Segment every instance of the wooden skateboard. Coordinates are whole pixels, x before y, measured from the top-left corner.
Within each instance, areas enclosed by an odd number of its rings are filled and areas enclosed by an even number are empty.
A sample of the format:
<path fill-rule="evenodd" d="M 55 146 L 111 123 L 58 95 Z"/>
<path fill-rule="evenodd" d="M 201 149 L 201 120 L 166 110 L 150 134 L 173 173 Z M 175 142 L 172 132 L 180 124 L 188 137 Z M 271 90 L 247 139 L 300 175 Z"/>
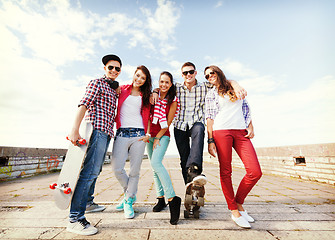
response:
<path fill-rule="evenodd" d="M 196 219 L 199 219 L 200 213 L 200 207 L 205 205 L 204 204 L 204 200 L 205 190 L 204 185 L 207 183 L 203 180 L 199 181 L 196 180 L 186 185 L 186 191 L 184 203 L 185 208 L 184 213 L 184 218 L 188 218 L 192 217 Z"/>
<path fill-rule="evenodd" d="M 50 188 L 54 190 L 54 199 L 56 204 L 58 208 L 62 209 L 66 209 L 69 207 L 79 176 L 86 153 L 89 142 L 88 142 L 92 134 L 93 128 L 91 123 L 84 122 L 83 121 L 80 134 L 84 138 L 77 141 L 77 146 L 75 146 L 71 143 L 70 143 L 63 165 L 57 181 L 57 183 L 51 183 Z"/>

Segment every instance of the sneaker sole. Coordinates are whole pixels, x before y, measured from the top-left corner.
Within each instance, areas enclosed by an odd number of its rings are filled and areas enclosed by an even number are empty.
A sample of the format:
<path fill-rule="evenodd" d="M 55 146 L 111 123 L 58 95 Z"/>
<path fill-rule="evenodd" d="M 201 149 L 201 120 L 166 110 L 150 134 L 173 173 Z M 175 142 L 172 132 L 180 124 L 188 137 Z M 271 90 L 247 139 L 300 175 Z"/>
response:
<path fill-rule="evenodd" d="M 94 231 L 90 232 L 86 232 L 75 230 L 70 228 L 66 228 L 67 231 L 73 233 L 81 235 L 89 236 L 90 235 L 96 235 L 94 234 L 98 233 L 98 229 L 95 230 L 97 231 L 92 232 Z"/>
<path fill-rule="evenodd" d="M 193 184 L 197 186 L 203 186 L 207 183 L 207 179 L 203 177 L 198 177 L 200 176 L 196 177 L 193 179 Z"/>
<path fill-rule="evenodd" d="M 106 208 L 102 208 L 104 209 L 98 209 L 90 210 L 86 210 L 85 213 L 89 213 L 100 212 L 104 211 Z"/>

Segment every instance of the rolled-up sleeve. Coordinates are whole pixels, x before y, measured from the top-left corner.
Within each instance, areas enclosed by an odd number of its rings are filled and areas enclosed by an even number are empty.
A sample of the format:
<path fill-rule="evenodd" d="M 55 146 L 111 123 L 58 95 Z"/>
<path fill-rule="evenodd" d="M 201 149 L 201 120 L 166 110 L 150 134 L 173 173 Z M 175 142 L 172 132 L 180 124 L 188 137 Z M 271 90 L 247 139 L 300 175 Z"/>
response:
<path fill-rule="evenodd" d="M 212 89 L 207 93 L 205 101 L 205 117 L 211 119 L 215 119 L 216 116 L 218 112 L 219 108 L 217 96 L 216 89 Z"/>
<path fill-rule="evenodd" d="M 83 97 L 78 105 L 79 106 L 84 105 L 88 109 L 94 101 L 99 92 L 99 85 L 98 81 L 92 80 L 91 80 L 88 85 L 86 89 L 86 91 L 84 97 Z"/>
<path fill-rule="evenodd" d="M 246 99 L 243 99 L 242 108 L 243 114 L 245 121 L 247 127 L 248 127 L 251 121 L 250 107 Z"/>

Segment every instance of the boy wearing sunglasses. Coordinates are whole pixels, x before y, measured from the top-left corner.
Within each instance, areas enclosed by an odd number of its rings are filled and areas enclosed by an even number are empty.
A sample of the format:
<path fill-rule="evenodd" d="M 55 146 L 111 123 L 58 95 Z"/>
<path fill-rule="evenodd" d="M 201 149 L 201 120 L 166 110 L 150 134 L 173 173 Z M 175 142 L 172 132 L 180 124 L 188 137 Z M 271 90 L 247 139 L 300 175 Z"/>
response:
<path fill-rule="evenodd" d="M 101 171 L 109 144 L 112 137 L 114 137 L 113 129 L 117 103 L 117 94 L 116 90 L 119 85 L 115 79 L 120 75 L 122 63 L 120 58 L 115 55 L 107 55 L 102 58 L 104 66 L 105 73 L 102 78 L 91 80 L 87 86 L 85 94 L 79 104 L 73 127 L 68 137 L 71 142 L 76 145 L 77 140 L 82 139 L 78 131 L 86 112 L 86 121 L 92 123 L 93 129 L 83 166 L 71 202 L 69 218 L 69 222 L 67 227 L 67 231 L 83 235 L 92 235 L 98 232 L 97 228 L 91 226 L 84 216 L 85 212 L 96 212 L 103 211 L 106 207 L 97 205 L 93 201 L 93 194 L 97 178 Z"/>
<path fill-rule="evenodd" d="M 205 99 L 207 92 L 214 86 L 207 81 L 203 82 L 198 82 L 196 78 L 197 73 L 195 65 L 191 62 L 187 62 L 182 65 L 181 71 L 185 83 L 176 83 L 177 96 L 180 101 L 180 111 L 178 115 L 174 120 L 174 134 L 177 147 L 179 152 L 181 163 L 180 163 L 185 184 L 192 182 L 195 177 L 202 178 L 202 182 L 206 183 L 205 177 L 201 176 L 203 159 L 203 151 L 205 131 Z M 238 97 L 243 99 L 246 94 L 245 90 L 235 81 L 232 80 L 231 83 Z"/>

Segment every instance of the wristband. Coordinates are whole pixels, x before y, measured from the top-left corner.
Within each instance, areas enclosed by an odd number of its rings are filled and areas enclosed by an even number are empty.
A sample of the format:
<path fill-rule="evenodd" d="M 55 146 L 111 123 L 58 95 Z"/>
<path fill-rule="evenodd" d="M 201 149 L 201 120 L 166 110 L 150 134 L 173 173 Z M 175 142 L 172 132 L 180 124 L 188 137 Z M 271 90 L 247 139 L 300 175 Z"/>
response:
<path fill-rule="evenodd" d="M 153 91 L 153 93 L 159 94 L 159 92 L 157 91 Z"/>
<path fill-rule="evenodd" d="M 156 139 L 160 140 L 161 138 L 156 137 L 153 139 Z"/>
<path fill-rule="evenodd" d="M 207 144 L 214 143 L 215 143 L 214 138 L 209 138 L 207 142 L 209 143 Z"/>
<path fill-rule="evenodd" d="M 151 135 L 150 133 L 146 133 L 146 136 L 149 136 L 150 139 Z"/>

